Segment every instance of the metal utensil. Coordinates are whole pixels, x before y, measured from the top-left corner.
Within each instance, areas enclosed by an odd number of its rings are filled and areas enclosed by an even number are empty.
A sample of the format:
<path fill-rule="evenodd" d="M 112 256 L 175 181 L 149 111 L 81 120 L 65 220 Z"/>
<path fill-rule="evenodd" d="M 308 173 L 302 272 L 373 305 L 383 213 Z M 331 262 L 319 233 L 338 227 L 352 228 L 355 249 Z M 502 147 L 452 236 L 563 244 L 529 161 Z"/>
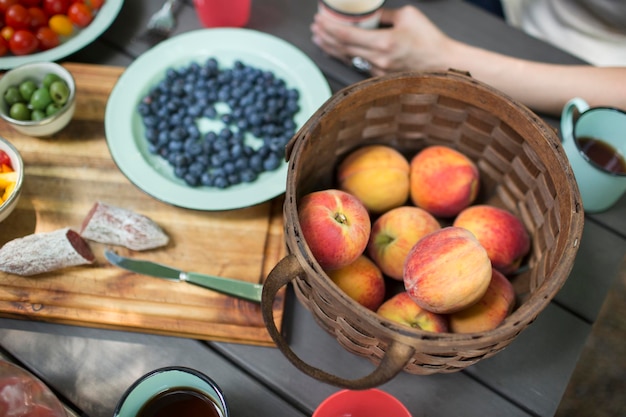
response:
<path fill-rule="evenodd" d="M 176 21 L 174 13 L 179 0 L 166 0 L 160 9 L 152 15 L 147 25 L 147 30 L 142 36 L 142 38 L 149 40 L 154 44 L 169 37 L 176 26 Z"/>
<path fill-rule="evenodd" d="M 145 260 L 133 259 L 121 256 L 110 250 L 105 250 L 105 256 L 110 263 L 124 269 L 141 274 L 181 282 L 187 282 L 228 295 L 246 300 L 261 303 L 262 284 L 255 284 L 234 279 L 192 272 L 186 272 L 175 268 L 150 261 Z"/>

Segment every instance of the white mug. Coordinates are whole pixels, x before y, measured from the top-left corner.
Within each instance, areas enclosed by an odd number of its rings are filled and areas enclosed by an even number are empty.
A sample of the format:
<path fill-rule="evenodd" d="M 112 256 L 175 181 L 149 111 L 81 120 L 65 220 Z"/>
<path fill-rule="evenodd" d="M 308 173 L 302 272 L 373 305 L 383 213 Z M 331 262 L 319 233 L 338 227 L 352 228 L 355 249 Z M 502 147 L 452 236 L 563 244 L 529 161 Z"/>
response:
<path fill-rule="evenodd" d="M 619 109 L 607 107 L 590 107 L 587 102 L 580 98 L 574 98 L 564 105 L 561 117 L 561 134 L 564 148 L 575 176 L 581 195 L 585 211 L 590 213 L 603 211 L 611 207 L 626 191 L 626 161 L 626 112 Z M 574 110 L 578 110 L 580 115 L 574 120 Z"/>
<path fill-rule="evenodd" d="M 380 18 L 385 0 L 318 0 L 318 8 L 319 12 L 330 16 L 341 23 L 357 26 L 364 29 L 373 29 L 379 26 Z"/>

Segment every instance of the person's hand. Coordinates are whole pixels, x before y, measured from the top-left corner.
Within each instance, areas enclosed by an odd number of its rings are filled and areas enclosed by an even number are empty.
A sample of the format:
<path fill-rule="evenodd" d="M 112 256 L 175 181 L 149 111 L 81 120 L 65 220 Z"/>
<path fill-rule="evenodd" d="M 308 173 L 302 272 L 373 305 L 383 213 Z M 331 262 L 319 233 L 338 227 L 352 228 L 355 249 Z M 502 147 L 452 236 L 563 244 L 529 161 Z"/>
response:
<path fill-rule="evenodd" d="M 384 9 L 381 18 L 382 29 L 369 30 L 339 23 L 320 13 L 316 14 L 311 29 L 313 36 L 313 42 L 328 54 L 349 64 L 353 57 L 360 57 L 368 61 L 372 65 L 371 75 L 381 75 L 392 72 L 411 70 L 439 70 L 445 68 L 444 60 L 447 48 L 452 41 L 415 7 L 406 6 L 399 9 Z"/>

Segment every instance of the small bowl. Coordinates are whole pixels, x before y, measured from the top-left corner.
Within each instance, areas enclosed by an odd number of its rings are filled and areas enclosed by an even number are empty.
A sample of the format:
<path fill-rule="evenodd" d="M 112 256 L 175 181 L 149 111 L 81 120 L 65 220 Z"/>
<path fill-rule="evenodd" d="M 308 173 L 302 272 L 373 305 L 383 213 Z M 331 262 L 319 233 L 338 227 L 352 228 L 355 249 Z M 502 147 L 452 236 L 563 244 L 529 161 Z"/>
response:
<path fill-rule="evenodd" d="M 128 417 L 166 415 L 165 409 L 158 410 L 158 404 L 168 407 L 168 411 L 174 410 L 173 415 L 183 415 L 190 414 L 190 409 L 185 407 L 192 407 L 195 401 L 196 407 L 199 402 L 204 407 L 210 406 L 213 412 L 203 409 L 202 415 L 222 417 L 229 417 L 230 414 L 225 397 L 218 385 L 206 375 L 194 369 L 178 366 L 171 366 L 154 370 L 141 377 L 128 388 L 119 401 L 113 413 L 113 417 Z M 178 398 L 172 397 L 176 395 L 180 396 Z"/>
<path fill-rule="evenodd" d="M 44 137 L 53 135 L 65 127 L 73 117 L 76 104 L 75 100 L 76 90 L 75 80 L 69 71 L 60 65 L 53 62 L 34 62 L 19 66 L 7 72 L 0 80 L 0 116 L 18 131 L 24 134 L 35 137 Z M 42 81 L 44 76 L 49 73 L 54 73 L 63 79 L 67 84 L 70 90 L 70 94 L 68 100 L 60 110 L 55 114 L 38 121 L 23 121 L 14 119 L 9 116 L 9 107 L 3 98 L 6 91 L 10 86 L 17 85 L 24 81 L 31 79 L 39 85 Z"/>
<path fill-rule="evenodd" d="M 411 413 L 408 410 L 398 399 L 386 392 L 379 389 L 369 389 L 365 390 L 343 390 L 339 391 L 325 399 L 317 408 L 311 417 L 335 417 L 340 416 L 363 417 L 378 417 L 382 416 L 405 417 L 411 417 Z"/>
<path fill-rule="evenodd" d="M 10 158 L 13 170 L 17 173 L 17 182 L 15 188 L 6 201 L 0 203 L 0 222 L 1 222 L 8 217 L 17 205 L 21 193 L 24 176 L 24 172 L 23 161 L 17 149 L 9 142 L 0 136 L 0 150 L 4 151 Z"/>

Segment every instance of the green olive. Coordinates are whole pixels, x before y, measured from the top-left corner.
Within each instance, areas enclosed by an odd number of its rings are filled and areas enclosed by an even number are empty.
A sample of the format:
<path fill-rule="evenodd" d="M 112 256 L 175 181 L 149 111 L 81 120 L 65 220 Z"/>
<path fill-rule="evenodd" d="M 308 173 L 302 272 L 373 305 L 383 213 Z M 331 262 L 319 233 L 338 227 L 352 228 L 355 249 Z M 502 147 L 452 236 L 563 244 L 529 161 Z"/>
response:
<path fill-rule="evenodd" d="M 30 104 L 33 110 L 44 110 L 51 102 L 52 104 L 52 99 L 48 89 L 44 87 L 40 87 L 33 93 L 30 100 Z"/>
<path fill-rule="evenodd" d="M 18 88 L 23 99 L 27 102 L 29 101 L 31 97 L 34 92 L 38 88 L 35 82 L 31 80 L 28 80 L 21 83 L 20 84 Z"/>
<path fill-rule="evenodd" d="M 7 105 L 10 106 L 18 102 L 22 102 L 24 101 L 18 88 L 19 87 L 13 86 L 11 86 L 6 89 L 4 96 L 4 99 Z"/>
<path fill-rule="evenodd" d="M 47 106 L 45 111 L 47 116 L 51 116 L 57 113 L 60 109 L 60 108 L 56 103 L 52 102 Z"/>
<path fill-rule="evenodd" d="M 48 117 L 48 116 L 45 111 L 41 110 L 33 110 L 31 116 L 31 120 L 36 121 L 38 121 Z"/>
<path fill-rule="evenodd" d="M 26 104 L 21 102 L 19 102 L 14 104 L 10 107 L 9 116 L 14 119 L 24 121 L 31 119 L 31 113 Z"/>
<path fill-rule="evenodd" d="M 63 80 L 57 74 L 51 73 L 47 73 L 44 77 L 42 81 L 42 85 L 47 88 L 50 88 L 51 84 L 56 81 Z"/>
<path fill-rule="evenodd" d="M 51 84 L 49 89 L 50 95 L 52 99 L 56 104 L 61 105 L 65 104 L 68 99 L 70 94 L 70 90 L 68 86 L 64 81 L 60 80 L 61 81 L 55 81 Z"/>

